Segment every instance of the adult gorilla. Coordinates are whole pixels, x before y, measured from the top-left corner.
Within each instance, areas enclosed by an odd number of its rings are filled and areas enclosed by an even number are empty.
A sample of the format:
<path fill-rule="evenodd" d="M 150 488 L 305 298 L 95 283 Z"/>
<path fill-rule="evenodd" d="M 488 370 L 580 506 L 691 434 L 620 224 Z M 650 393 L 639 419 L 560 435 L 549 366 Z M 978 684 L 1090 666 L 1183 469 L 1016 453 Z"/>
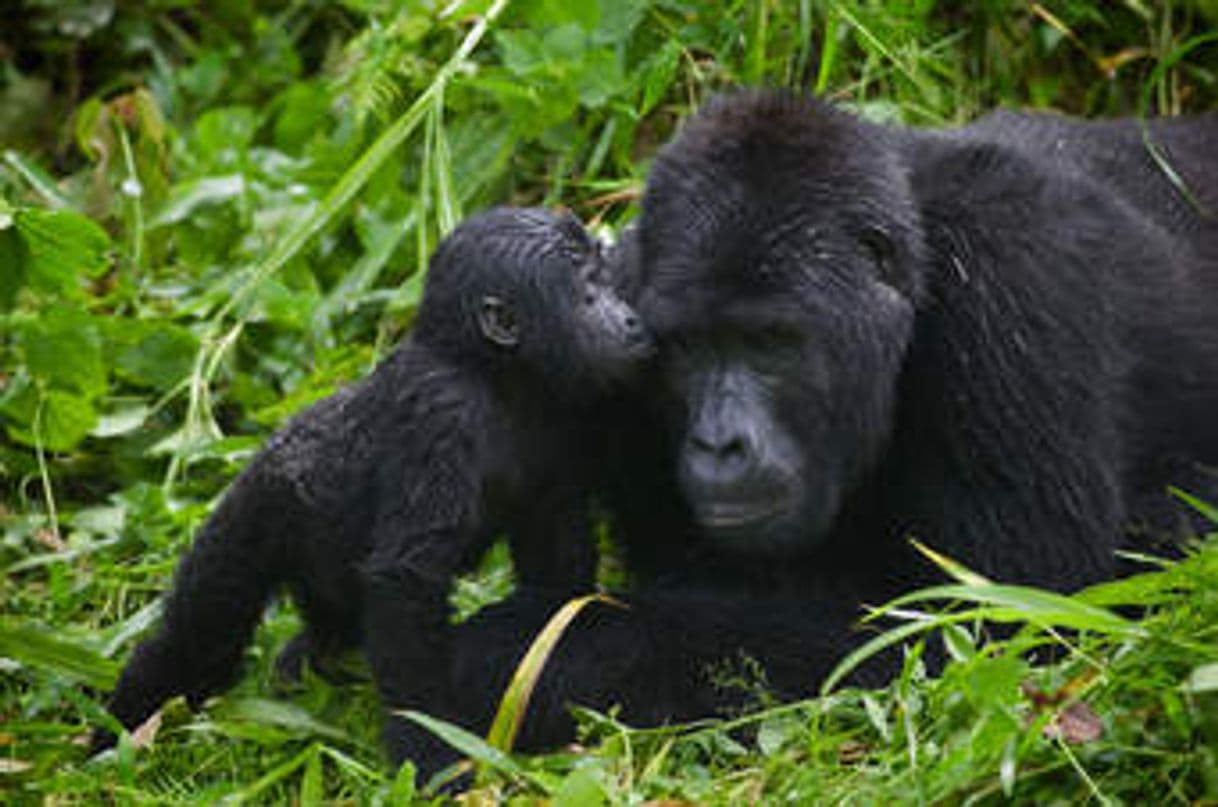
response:
<path fill-rule="evenodd" d="M 564 641 L 541 684 L 527 739 L 551 743 L 564 735 L 563 703 L 622 704 L 625 719 L 646 722 L 704 716 L 732 700 L 707 683 L 707 665 L 743 653 L 761 662 L 771 686 L 786 697 L 809 693 L 852 640 L 849 624 L 861 601 L 877 602 L 935 576 L 905 541 L 912 535 L 994 579 L 1070 590 L 1112 576 L 1121 545 L 1145 546 L 1177 527 L 1165 488 L 1173 484 L 1213 496 L 1218 445 L 1218 118 L 1084 124 L 1051 117 L 999 114 L 962 129 L 931 133 L 878 127 L 809 98 L 742 92 L 710 102 L 659 155 L 650 177 L 635 245 L 640 274 L 638 306 L 662 345 L 660 407 L 692 528 L 667 512 L 650 524 L 636 465 L 620 531 L 639 584 L 626 610 L 606 608 L 588 615 Z M 488 712 L 485 657 L 497 655 L 500 681 L 552 603 L 542 592 L 524 591 L 466 626 L 457 673 L 477 710 Z"/>

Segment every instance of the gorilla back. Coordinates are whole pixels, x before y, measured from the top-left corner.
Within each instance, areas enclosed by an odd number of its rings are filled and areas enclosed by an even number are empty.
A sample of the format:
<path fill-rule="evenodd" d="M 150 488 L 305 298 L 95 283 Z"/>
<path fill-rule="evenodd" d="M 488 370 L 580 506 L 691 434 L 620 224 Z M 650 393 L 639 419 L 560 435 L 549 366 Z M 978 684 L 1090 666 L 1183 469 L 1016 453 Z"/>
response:
<path fill-rule="evenodd" d="M 447 715 L 447 596 L 453 575 L 473 562 L 497 534 L 508 534 L 520 581 L 564 592 L 591 587 L 596 560 L 588 509 L 601 451 L 591 411 L 649 354 L 649 341 L 632 310 L 613 293 L 598 249 L 575 220 L 535 210 L 497 209 L 469 219 L 444 240 L 433 257 L 414 334 L 368 378 L 316 404 L 279 431 L 229 489 L 178 568 L 158 632 L 138 646 L 122 675 L 109 707 L 125 728 L 134 728 L 170 696 L 184 694 L 193 706 L 230 685 L 267 600 L 279 585 L 289 588 L 302 609 L 306 627 L 281 658 L 290 666 L 363 642 L 385 705 Z M 433 772 L 446 754 L 424 734 L 391 720 L 386 735 L 395 762 L 412 755 L 423 772 Z"/>

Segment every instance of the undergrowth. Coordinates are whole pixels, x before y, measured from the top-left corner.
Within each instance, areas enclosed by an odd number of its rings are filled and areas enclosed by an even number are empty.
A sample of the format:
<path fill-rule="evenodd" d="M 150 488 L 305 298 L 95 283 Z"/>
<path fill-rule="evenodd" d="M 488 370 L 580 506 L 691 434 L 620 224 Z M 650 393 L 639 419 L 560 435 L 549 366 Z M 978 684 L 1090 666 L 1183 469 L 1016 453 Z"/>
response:
<path fill-rule="evenodd" d="M 15 0 L 0 11 L 0 579 L 0 798 L 6 803 L 401 802 L 439 798 L 415 792 L 410 772 L 387 773 L 378 749 L 376 702 L 366 683 L 335 687 L 311 679 L 295 694 L 271 688 L 268 661 L 298 623 L 288 607 L 275 609 L 258 635 L 242 684 L 195 716 L 171 702 L 155 732 L 123 740 L 116 752 L 88 761 L 80 744 L 132 643 L 151 625 L 177 558 L 229 480 L 287 416 L 367 371 L 411 326 L 426 255 L 462 215 L 493 203 L 564 205 L 606 232 L 629 221 L 654 151 L 710 92 L 739 83 L 801 87 L 827 95 L 873 119 L 931 126 L 963 122 L 996 105 L 1050 108 L 1079 115 L 1174 114 L 1218 108 L 1218 7 L 1211 1 L 900 3 L 883 0 L 612 1 L 265 0 L 254 4 L 167 0 Z M 477 761 L 473 803 L 547 800 L 564 805 L 672 802 L 917 803 L 1218 802 L 1218 539 L 1210 536 L 1178 563 L 1067 598 L 973 580 L 895 606 L 908 642 L 903 672 L 883 691 L 829 690 L 819 699 L 698 725 L 632 731 L 608 715 L 584 714 L 579 745 L 532 759 L 503 753 L 510 731 L 487 742 L 437 725 Z M 511 573 L 501 548 L 457 591 L 458 612 L 465 614 L 510 589 Z M 920 648 L 945 646 L 951 660 L 941 676 L 926 676 Z M 982 642 L 986 624 L 1013 624 L 1005 639 Z M 622 582 L 610 556 L 605 579 Z"/>

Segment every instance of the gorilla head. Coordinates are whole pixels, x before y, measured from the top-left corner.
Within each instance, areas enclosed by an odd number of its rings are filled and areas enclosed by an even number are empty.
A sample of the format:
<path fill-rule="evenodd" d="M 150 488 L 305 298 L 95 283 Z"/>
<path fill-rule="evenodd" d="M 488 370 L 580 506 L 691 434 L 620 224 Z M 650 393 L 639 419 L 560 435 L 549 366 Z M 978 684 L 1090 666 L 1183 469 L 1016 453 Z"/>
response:
<path fill-rule="evenodd" d="M 495 208 L 467 219 L 440 244 L 432 258 L 415 334 L 418 341 L 460 363 L 475 364 L 490 378 L 500 377 L 507 384 L 532 394 L 549 393 L 565 401 L 587 398 L 606 385 L 632 373 L 652 349 L 651 339 L 633 309 L 616 292 L 600 248 L 574 217 L 534 208 Z"/>
<path fill-rule="evenodd" d="M 877 460 L 890 432 L 901 361 L 912 338 L 915 305 L 920 295 L 921 226 L 895 134 L 865 124 L 813 100 L 769 93 L 739 93 L 707 104 L 657 158 L 643 203 L 637 246 L 642 276 L 639 310 L 659 341 L 677 449 L 681 484 L 704 533 L 728 548 L 745 552 L 795 552 L 818 541 L 831 527 L 845 496 Z"/>

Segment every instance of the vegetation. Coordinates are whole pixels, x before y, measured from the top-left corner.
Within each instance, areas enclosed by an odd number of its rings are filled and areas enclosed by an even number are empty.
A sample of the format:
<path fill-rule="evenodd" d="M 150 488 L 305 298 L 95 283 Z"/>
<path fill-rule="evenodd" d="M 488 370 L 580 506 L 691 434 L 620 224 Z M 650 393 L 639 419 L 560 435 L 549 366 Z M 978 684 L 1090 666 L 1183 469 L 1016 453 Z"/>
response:
<path fill-rule="evenodd" d="M 368 370 L 409 327 L 430 248 L 465 213 L 498 202 L 563 205 L 608 231 L 630 219 L 651 158 L 682 117 L 714 89 L 738 83 L 799 86 L 830 95 L 874 118 L 927 126 L 964 121 L 998 104 L 1052 108 L 1076 114 L 1172 114 L 1218 108 L 1218 4 L 1211 0 L 896 2 L 888 0 L 515 0 L 264 0 L 255 4 L 193 0 L 17 0 L 0 13 L 0 589 L 0 799 L 7 803 L 235 801 L 393 803 L 440 798 L 414 790 L 411 773 L 387 774 L 378 751 L 375 701 L 366 683 L 336 688 L 312 679 L 290 697 L 271 692 L 268 662 L 297 622 L 280 607 L 260 634 L 245 682 L 197 716 L 171 704 L 158 728 L 88 761 L 80 742 L 131 643 L 151 622 L 178 555 L 231 477 L 285 417 Z M 926 677 L 913 642 L 902 674 L 882 691 L 834 690 L 815 702 L 773 706 L 729 721 L 636 732 L 603 715 L 587 715 L 582 744 L 549 756 L 524 759 L 438 725 L 480 762 L 473 801 L 584 805 L 666 799 L 695 802 L 1129 802 L 1214 803 L 1218 798 L 1218 536 L 1200 539 L 1184 561 L 1068 598 L 992 585 L 955 569 L 960 584 L 897 604 L 905 635 L 945 644 L 953 660 L 940 678 Z M 511 576 L 501 551 L 457 592 L 462 614 L 505 592 Z M 981 620 L 1022 625 L 1004 640 L 981 644 Z"/>

